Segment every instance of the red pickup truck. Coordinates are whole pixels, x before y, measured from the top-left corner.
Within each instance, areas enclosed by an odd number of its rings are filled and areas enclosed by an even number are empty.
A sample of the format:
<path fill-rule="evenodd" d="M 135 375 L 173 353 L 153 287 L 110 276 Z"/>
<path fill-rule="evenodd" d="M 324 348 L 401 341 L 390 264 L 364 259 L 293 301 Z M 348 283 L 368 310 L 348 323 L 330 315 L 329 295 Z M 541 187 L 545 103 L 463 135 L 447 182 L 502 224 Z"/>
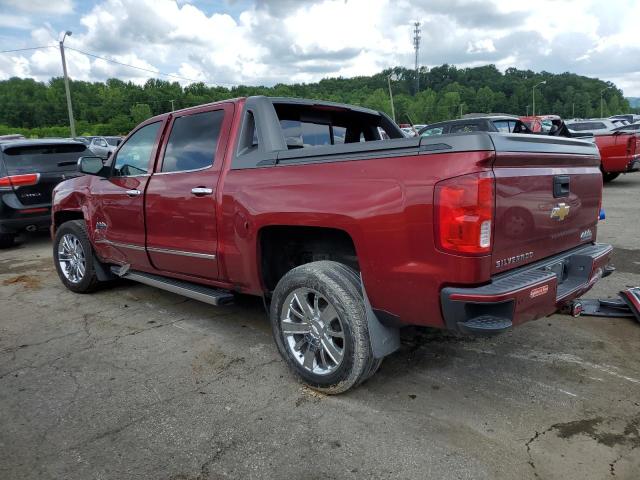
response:
<path fill-rule="evenodd" d="M 479 132 L 406 139 L 387 115 L 376 111 L 329 102 L 255 96 L 201 106 L 153 117 L 134 129 L 105 164 L 97 157 L 82 157 L 78 169 L 87 175 L 61 183 L 54 189 L 52 234 L 54 262 L 63 285 L 81 294 L 119 276 L 218 305 L 232 301 L 234 293 L 258 295 L 268 304 L 274 338 L 282 358 L 306 384 L 328 393 L 340 393 L 362 382 L 374 373 L 384 357 L 399 347 L 399 328 L 408 325 L 438 327 L 468 334 L 495 334 L 521 323 L 551 314 L 592 287 L 607 271 L 611 246 L 595 243 L 602 189 L 599 154 L 593 143 L 564 138 Z M 382 131 L 391 139 L 381 141 Z"/>
<path fill-rule="evenodd" d="M 601 166 L 604 181 L 609 182 L 613 180 L 623 173 L 635 172 L 640 170 L 640 135 L 636 132 L 623 130 L 606 133 L 594 133 L 595 142 L 598 147 L 601 158 Z"/>

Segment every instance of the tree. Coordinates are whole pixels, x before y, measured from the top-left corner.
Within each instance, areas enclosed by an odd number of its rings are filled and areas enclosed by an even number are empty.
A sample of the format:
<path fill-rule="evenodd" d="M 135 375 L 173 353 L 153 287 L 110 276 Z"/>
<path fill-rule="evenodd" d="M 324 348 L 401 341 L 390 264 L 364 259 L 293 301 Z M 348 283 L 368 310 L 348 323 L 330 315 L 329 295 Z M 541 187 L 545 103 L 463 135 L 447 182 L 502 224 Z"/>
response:
<path fill-rule="evenodd" d="M 139 103 L 130 108 L 130 114 L 134 124 L 136 125 L 153 116 L 151 109 L 149 105 L 144 103 Z"/>

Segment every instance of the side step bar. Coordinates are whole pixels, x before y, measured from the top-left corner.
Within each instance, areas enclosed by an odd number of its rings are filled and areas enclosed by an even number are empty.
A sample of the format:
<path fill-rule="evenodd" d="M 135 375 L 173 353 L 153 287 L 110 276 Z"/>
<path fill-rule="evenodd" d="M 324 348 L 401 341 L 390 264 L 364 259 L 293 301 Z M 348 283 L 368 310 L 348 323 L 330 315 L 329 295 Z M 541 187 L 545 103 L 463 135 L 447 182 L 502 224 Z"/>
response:
<path fill-rule="evenodd" d="M 212 288 L 205 286 L 193 283 L 142 272 L 129 270 L 127 265 L 122 267 L 111 267 L 111 271 L 118 277 L 131 280 L 197 300 L 216 306 L 227 305 L 233 303 L 234 298 L 233 294 L 225 290 Z"/>

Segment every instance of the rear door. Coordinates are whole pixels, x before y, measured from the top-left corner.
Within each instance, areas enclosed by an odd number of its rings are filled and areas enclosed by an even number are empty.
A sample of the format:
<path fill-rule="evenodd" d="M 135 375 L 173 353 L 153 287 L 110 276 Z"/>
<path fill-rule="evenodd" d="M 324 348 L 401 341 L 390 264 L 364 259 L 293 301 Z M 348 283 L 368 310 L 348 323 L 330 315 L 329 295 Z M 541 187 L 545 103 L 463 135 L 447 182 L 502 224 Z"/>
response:
<path fill-rule="evenodd" d="M 5 167 L 8 177 L 32 174 L 37 174 L 33 181 L 19 182 L 13 186 L 13 190 L 21 206 L 27 206 L 33 208 L 50 206 L 53 188 L 60 182 L 66 179 L 78 176 L 77 165 L 78 158 L 85 155 L 87 151 L 85 145 L 73 142 L 65 143 L 48 143 L 38 142 L 37 144 L 8 146 L 4 149 L 3 155 Z"/>
<path fill-rule="evenodd" d="M 235 105 L 229 103 L 215 106 L 208 106 L 174 116 L 160 154 L 158 164 L 147 188 L 146 199 L 147 250 L 153 266 L 162 271 L 210 279 L 218 278 L 217 193 L 217 188 Z"/>
<path fill-rule="evenodd" d="M 493 250 L 493 272 L 498 273 L 533 262 L 595 240 L 602 188 L 602 182 L 597 151 L 593 144 L 576 140 L 545 136 L 492 134 L 492 138 L 497 150 L 494 165 L 494 173 L 496 180 L 496 205 Z"/>

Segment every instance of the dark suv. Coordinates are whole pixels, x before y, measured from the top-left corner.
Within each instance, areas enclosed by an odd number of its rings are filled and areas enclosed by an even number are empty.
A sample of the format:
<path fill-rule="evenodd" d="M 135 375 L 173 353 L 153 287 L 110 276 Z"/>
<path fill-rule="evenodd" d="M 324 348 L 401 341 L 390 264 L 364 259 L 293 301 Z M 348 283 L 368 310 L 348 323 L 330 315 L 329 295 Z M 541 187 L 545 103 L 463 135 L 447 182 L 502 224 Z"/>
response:
<path fill-rule="evenodd" d="M 45 139 L 41 140 L 14 140 L 0 143 L 0 249 L 13 245 L 15 237 L 23 230 L 32 231 L 49 228 L 50 223 L 50 213 L 52 190 L 60 181 L 80 175 L 77 170 L 77 162 L 78 158 L 89 153 L 85 145 L 79 142 L 55 139 Z"/>

